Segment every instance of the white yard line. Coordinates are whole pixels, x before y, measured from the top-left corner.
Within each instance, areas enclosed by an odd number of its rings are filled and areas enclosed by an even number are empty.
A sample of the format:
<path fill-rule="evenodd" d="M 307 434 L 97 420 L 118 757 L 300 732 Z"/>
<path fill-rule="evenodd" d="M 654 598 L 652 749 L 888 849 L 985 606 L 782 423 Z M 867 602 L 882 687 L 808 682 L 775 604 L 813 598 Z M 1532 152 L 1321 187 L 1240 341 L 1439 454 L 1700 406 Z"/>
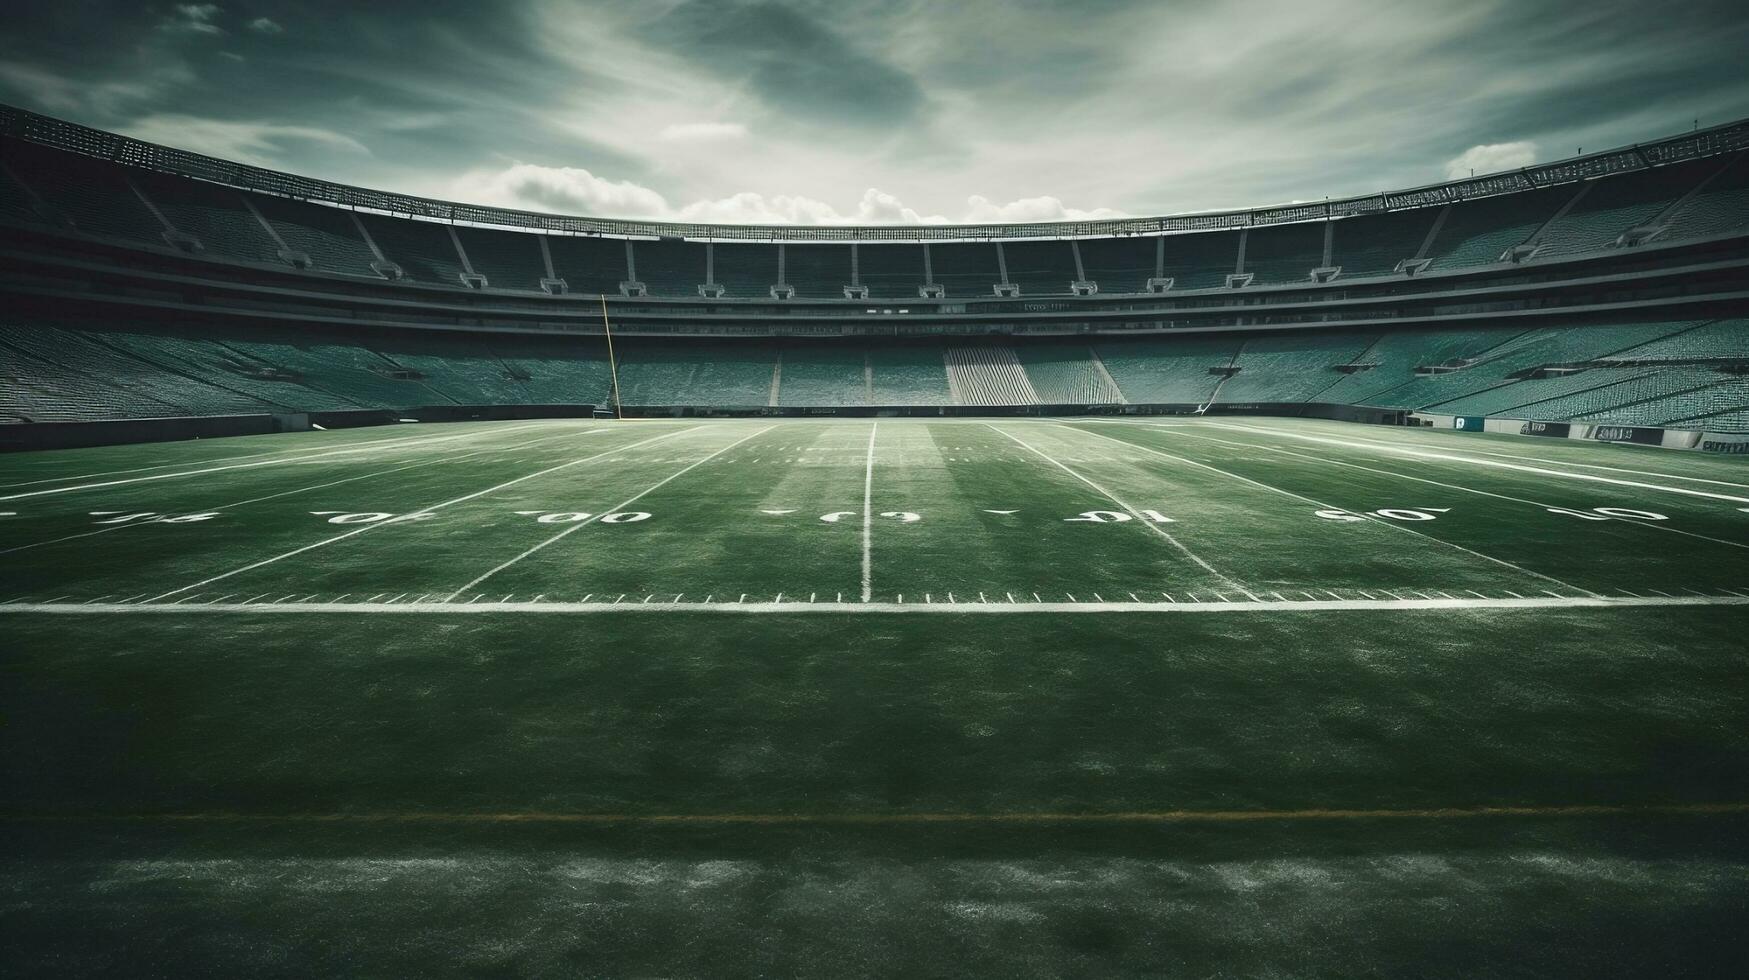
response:
<path fill-rule="evenodd" d="M 603 514 L 595 514 L 589 518 L 573 524 L 468 582 L 450 594 L 445 601 L 451 601 L 513 565 L 600 519 Z M 613 513 L 627 507 L 670 482 L 732 449 L 776 427 L 772 425 L 756 431 L 690 464 L 602 513 Z"/>
<path fill-rule="evenodd" d="M 1145 527 L 1157 534 L 1194 563 L 1228 586 L 1243 591 L 1239 583 L 1218 571 L 1170 534 L 1149 520 L 1138 510 L 1120 499 L 1108 490 L 1010 433 L 987 422 L 988 427 L 1003 435 L 1061 469 L 1071 476 L 1084 483 L 1122 508 Z M 1118 443 L 1122 440 L 1110 440 Z"/>
<path fill-rule="evenodd" d="M 1174 436 L 1203 440 L 1225 445 L 1266 451 L 1316 463 L 1347 467 L 1367 472 L 1547 509 L 1566 509 L 1559 505 L 1449 483 L 1390 470 L 1383 470 L 1345 461 L 1299 453 L 1277 447 L 1220 439 L 1208 436 L 1197 435 L 1188 431 L 1177 431 Z M 1730 541 L 1675 528 L 1659 522 L 1597 515 L 1611 522 L 1643 527 L 1734 547 L 1749 549 L 1749 543 Z"/>
<path fill-rule="evenodd" d="M 702 425 L 654 436 L 626 446 L 618 447 L 590 456 L 543 469 L 482 490 L 410 512 L 422 514 L 439 510 L 487 495 L 538 477 L 601 459 L 609 455 L 696 430 Z M 220 574 L 155 596 L 146 601 L 154 601 L 185 592 L 359 535 L 379 527 L 392 526 L 397 522 L 386 521 L 361 526 L 357 529 Z"/>
<path fill-rule="evenodd" d="M 870 602 L 872 597 L 872 481 L 874 469 L 874 454 L 879 422 L 875 422 L 871 427 L 866 456 L 863 510 L 861 580 L 861 601 L 865 603 Z"/>
<path fill-rule="evenodd" d="M 1349 611 L 1391 612 L 1482 609 L 1523 610 L 1749 606 L 1749 597 L 1725 595 L 1615 598 L 1596 596 L 1374 600 L 1344 599 L 1315 601 L 1267 600 L 1240 602 L 1155 602 L 923 603 L 879 602 L 846 604 L 799 601 L 726 603 L 643 603 L 546 601 L 449 603 L 444 601 L 353 603 L 284 602 L 279 604 L 218 603 L 214 604 L 26 603 L 0 604 L 0 614 L 99 615 L 128 614 L 198 615 L 213 614 L 273 615 L 306 614 L 647 614 L 684 613 L 858 615 L 871 613 L 970 615 L 1046 613 L 1106 614 L 1187 613 L 1234 615 L 1279 612 L 1321 613 Z"/>
<path fill-rule="evenodd" d="M 1749 504 L 1749 497 L 1724 494 L 1709 491 L 1571 472 L 1543 467 L 1509 463 L 1494 459 L 1483 459 L 1446 452 L 1396 447 L 1378 443 L 1296 433 L 1290 431 L 1229 423 L 1203 422 L 1205 426 L 1260 433 L 1331 445 L 1390 453 L 1418 458 L 1505 469 L 1567 479 L 1601 483 L 1725 501 L 1740 504 Z"/>
<path fill-rule="evenodd" d="M 1707 484 L 1749 490 L 1749 484 L 1739 483 L 1701 477 L 1566 460 L 1487 450 L 1467 446 L 1454 451 L 1468 454 L 1518 460 L 1551 466 L 1593 469 L 1673 480 Z M 1445 451 L 1449 448 L 1416 442 L 1406 443 L 1360 437 L 1350 437 L 1380 448 L 1405 447 L 1419 450 L 1436 451 Z M 1186 428 L 1190 426 L 1179 425 L 1169 427 Z"/>
<path fill-rule="evenodd" d="M 1601 598 L 1597 593 L 1515 564 L 1387 520 L 1375 518 L 1365 514 L 1356 514 L 1365 521 L 1418 537 L 1453 549 L 1532 577 L 1578 592 L 1587 597 Z M 1327 509 L 1341 509 L 1329 504 L 1204 463 L 1149 447 L 1108 436 L 1090 429 L 1079 429 L 1090 435 L 1214 472 L 1253 486 Z"/>
<path fill-rule="evenodd" d="M 386 448 L 381 443 L 373 443 L 310 454 L 231 465 L 216 466 L 120 480 L 75 485 L 1 496 L 0 501 L 7 501 L 163 480 L 180 478 L 234 470 L 304 462 L 309 460 Z M 498 434 L 534 427 L 534 424 L 511 428 L 433 437 L 402 440 L 401 442 L 421 445 L 465 439 L 488 434 Z"/>

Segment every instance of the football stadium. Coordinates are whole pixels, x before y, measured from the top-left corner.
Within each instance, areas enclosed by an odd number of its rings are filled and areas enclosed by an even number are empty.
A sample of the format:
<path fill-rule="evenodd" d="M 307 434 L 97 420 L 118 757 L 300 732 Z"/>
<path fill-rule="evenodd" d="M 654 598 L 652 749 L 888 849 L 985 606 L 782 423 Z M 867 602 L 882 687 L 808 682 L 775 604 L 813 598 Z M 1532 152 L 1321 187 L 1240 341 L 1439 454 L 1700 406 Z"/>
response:
<path fill-rule="evenodd" d="M 8 975 L 1731 975 L 1749 962 L 1749 443 L 1749 121 L 1668 121 L 1656 137 L 1398 189 L 1260 207 L 1060 220 L 787 224 L 582 215 L 373 189 L 83 123 L 40 103 L 0 106 L 0 599 L 4 961 Z M 183 5 L 193 35 L 221 31 L 217 6 Z"/>

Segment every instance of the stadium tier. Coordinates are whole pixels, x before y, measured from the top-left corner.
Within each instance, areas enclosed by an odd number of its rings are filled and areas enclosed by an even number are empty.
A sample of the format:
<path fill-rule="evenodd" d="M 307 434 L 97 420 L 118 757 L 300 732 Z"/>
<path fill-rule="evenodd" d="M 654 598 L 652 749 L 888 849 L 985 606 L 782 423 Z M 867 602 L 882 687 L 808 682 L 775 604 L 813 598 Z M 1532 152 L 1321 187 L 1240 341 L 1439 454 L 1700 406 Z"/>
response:
<path fill-rule="evenodd" d="M 202 157 L 0 106 L 0 222 L 9 317 L 0 332 L 0 418 L 9 423 L 517 406 L 612 406 L 626 409 L 661 411 L 1288 411 L 1305 406 L 1743 431 L 1742 378 L 1749 354 L 1749 123 L 1731 124 L 1633 148 L 1413 190 L 1275 208 L 1057 224 L 824 228 L 711 227 L 511 212 L 344 187 Z"/>

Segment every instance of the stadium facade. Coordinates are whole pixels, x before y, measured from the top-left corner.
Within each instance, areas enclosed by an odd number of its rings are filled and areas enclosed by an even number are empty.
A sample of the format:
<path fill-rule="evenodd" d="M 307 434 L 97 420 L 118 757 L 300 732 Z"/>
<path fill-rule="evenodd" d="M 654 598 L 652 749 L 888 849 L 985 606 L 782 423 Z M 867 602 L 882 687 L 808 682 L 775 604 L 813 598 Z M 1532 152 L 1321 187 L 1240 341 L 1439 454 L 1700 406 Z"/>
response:
<path fill-rule="evenodd" d="M 180 151 L 0 106 L 0 284 L 8 311 L 0 333 L 0 442 L 15 446 L 164 438 L 392 420 L 575 414 L 611 404 L 629 414 L 1004 414 L 1252 412 L 1382 420 L 1420 417 L 1445 425 L 1739 451 L 1749 441 L 1749 120 L 1525 169 L 1401 191 L 1272 208 L 1076 223 L 844 227 L 709 226 L 549 215 L 429 200 L 333 184 Z"/>

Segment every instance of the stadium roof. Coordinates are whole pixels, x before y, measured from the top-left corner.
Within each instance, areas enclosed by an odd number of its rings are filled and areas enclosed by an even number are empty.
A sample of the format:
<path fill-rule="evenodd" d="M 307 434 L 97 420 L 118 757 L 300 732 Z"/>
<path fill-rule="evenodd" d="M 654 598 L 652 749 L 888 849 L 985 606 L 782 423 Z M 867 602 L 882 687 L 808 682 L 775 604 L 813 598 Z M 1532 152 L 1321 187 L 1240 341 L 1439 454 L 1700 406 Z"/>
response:
<path fill-rule="evenodd" d="M 1105 220 L 989 224 L 822 226 L 693 224 L 584 216 L 570 216 L 457 203 L 351 186 L 262 168 L 159 145 L 0 104 L 0 135 L 127 165 L 269 194 L 440 222 L 571 234 L 642 238 L 665 237 L 725 241 L 846 242 L 892 241 L 899 242 L 1100 237 L 1161 234 L 1274 225 L 1384 212 L 1515 192 L 1638 170 L 1749 148 L 1749 118 L 1657 140 L 1472 178 L 1362 196 L 1248 209 Z"/>

